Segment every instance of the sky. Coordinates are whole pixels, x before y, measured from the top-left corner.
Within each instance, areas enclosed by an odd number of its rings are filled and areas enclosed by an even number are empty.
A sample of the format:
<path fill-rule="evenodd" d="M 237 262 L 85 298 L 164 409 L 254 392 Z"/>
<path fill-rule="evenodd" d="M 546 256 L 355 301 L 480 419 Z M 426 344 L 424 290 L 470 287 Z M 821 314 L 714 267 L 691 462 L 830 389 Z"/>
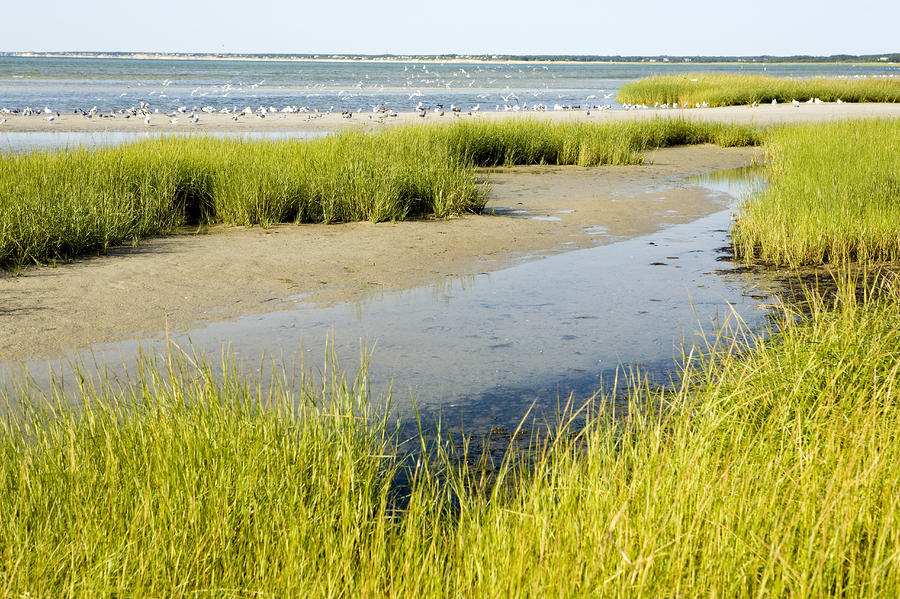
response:
<path fill-rule="evenodd" d="M 776 0 L 604 1 L 563 0 L 558 2 L 526 0 L 498 3 L 467 0 L 410 0 L 293 2 L 233 0 L 155 0 L 138 4 L 91 0 L 42 0 L 39 4 L 13 0 L 0 10 L 0 51 L 119 51 L 231 53 L 483 54 L 698 55 L 797 55 L 866 54 L 900 52 L 900 0 L 816 1 Z"/>

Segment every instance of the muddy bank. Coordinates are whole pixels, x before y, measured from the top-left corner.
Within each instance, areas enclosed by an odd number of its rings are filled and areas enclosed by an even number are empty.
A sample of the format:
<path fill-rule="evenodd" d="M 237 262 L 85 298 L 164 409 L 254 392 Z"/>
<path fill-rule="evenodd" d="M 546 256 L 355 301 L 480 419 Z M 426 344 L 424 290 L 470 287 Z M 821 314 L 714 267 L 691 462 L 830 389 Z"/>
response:
<path fill-rule="evenodd" d="M 687 176 L 747 165 L 759 156 L 757 149 L 696 146 L 659 150 L 643 166 L 583 168 L 573 167 L 532 167 L 486 171 L 480 174 L 492 188 L 486 214 L 443 220 L 327 225 L 283 225 L 269 229 L 217 227 L 203 233 L 190 232 L 144 241 L 136 248 L 118 248 L 105 255 L 50 267 L 31 267 L 19 273 L 0 273 L 0 359 L 7 361 L 58 355 L 63 351 L 167 329 L 178 330 L 244 315 L 289 308 L 301 302 L 355 301 L 386 291 L 407 289 L 455 277 L 502 269 L 516 262 L 556 252 L 604 244 L 656 231 L 670 224 L 688 222 L 721 209 L 727 200 L 678 183 Z"/>

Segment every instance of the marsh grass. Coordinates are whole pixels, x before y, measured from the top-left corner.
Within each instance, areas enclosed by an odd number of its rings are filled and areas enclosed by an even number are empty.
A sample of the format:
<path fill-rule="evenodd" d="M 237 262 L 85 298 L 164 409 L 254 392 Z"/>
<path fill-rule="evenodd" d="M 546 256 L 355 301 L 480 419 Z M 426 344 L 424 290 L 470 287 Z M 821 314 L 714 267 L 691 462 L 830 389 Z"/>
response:
<path fill-rule="evenodd" d="M 2 423 L 0 453 L 5 464 L 0 475 L 0 502 L 4 516 L 0 528 L 0 586 L 4 595 L 40 597 L 84 596 L 245 596 L 257 587 L 286 597 L 320 593 L 365 571 L 379 573 L 391 522 L 388 503 L 393 464 L 384 455 L 392 450 L 385 420 L 370 412 L 365 378 L 347 381 L 334 371 L 326 371 L 321 385 L 276 375 L 264 386 L 226 361 L 216 369 L 174 349 L 163 362 L 143 361 L 135 378 L 122 386 L 107 380 L 82 384 L 78 399 L 83 409 L 70 408 L 56 397 L 6 397 L 22 415 Z"/>
<path fill-rule="evenodd" d="M 697 73 L 693 74 L 656 76 L 642 79 L 624 85 L 617 95 L 617 101 L 623 103 L 654 105 L 677 103 L 681 106 L 693 107 L 704 102 L 711 106 L 749 105 L 754 102 L 770 103 L 773 99 L 780 103 L 818 98 L 824 102 L 900 102 L 900 79 L 890 78 L 845 79 L 829 78 L 794 79 L 755 75 Z"/>
<path fill-rule="evenodd" d="M 794 266 L 825 263 L 895 261 L 900 257 L 900 120 L 875 120 L 781 127 L 766 132 L 766 158 L 769 186 L 741 205 L 732 236 L 737 257 L 749 262 L 757 261 Z"/>
<path fill-rule="evenodd" d="M 221 222 L 234 225 L 270 225 L 282 222 L 341 222 L 353 220 L 383 221 L 430 214 L 440 217 L 481 209 L 485 193 L 476 186 L 471 167 L 448 158 L 442 148 L 409 143 L 399 134 L 380 135 L 346 134 L 309 142 L 287 141 L 252 142 L 206 138 L 165 138 L 99 150 L 80 149 L 6 156 L 0 162 L 0 263 L 22 264 L 70 257 L 149 236 L 168 233 L 180 225 Z"/>
<path fill-rule="evenodd" d="M 228 365 L 222 378 L 201 362 L 174 354 L 161 364 L 143 364 L 134 385 L 84 385 L 81 411 L 16 394 L 7 401 L 25 403 L 24 417 L 5 421 L 0 438 L 0 587 L 7 596 L 397 596 L 703 596 L 884 597 L 900 592 L 900 413 L 897 409 L 900 362 L 900 287 L 885 280 L 879 293 L 859 296 L 852 281 L 841 281 L 837 300 L 827 307 L 812 293 L 803 314 L 786 309 L 777 332 L 719 337 L 703 358 L 693 359 L 681 387 L 657 390 L 635 383 L 625 418 L 597 405 L 582 428 L 564 424 L 524 458 L 512 449 L 486 486 L 478 473 L 440 448 L 412 462 L 398 462 L 398 443 L 385 419 L 372 416 L 363 374 L 354 382 L 330 374 L 325 385 L 300 384 L 276 372 L 276 385 L 262 385 Z M 402 510 L 392 500 L 391 481 L 399 469 L 408 469 L 409 491 Z"/>
<path fill-rule="evenodd" d="M 507 121 L 468 121 L 448 128 L 436 127 L 430 132 L 450 147 L 450 151 L 466 162 L 481 167 L 548 164 L 587 166 L 641 164 L 647 151 L 663 147 L 712 143 L 725 147 L 758 145 L 763 137 L 757 127 L 714 123 L 698 123 L 681 119 L 655 119 L 640 121 L 599 124 L 577 123 L 553 123 L 529 119 Z"/>
<path fill-rule="evenodd" d="M 441 218 L 468 212 L 480 212 L 485 203 L 486 189 L 475 184 L 475 166 L 530 164 L 640 164 L 643 151 L 666 145 L 713 142 L 728 145 L 758 143 L 758 131 L 748 127 L 701 124 L 667 120 L 609 125 L 555 125 L 523 120 L 513 123 L 461 123 L 450 127 L 432 126 L 395 128 L 376 134 L 349 132 L 313 141 L 253 141 L 173 137 L 96 150 L 74 149 L 0 157 L 0 265 L 18 265 L 64 259 L 169 232 L 184 224 L 221 223 L 246 226 L 312 222 L 383 221 L 430 215 Z"/>

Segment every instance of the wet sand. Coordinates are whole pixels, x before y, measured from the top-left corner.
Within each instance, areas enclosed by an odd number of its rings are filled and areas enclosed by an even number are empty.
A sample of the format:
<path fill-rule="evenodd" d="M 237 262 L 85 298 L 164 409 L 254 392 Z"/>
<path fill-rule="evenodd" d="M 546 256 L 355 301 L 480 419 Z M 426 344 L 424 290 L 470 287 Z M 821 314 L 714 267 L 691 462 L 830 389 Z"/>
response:
<path fill-rule="evenodd" d="M 152 114 L 150 126 L 144 123 L 143 118 L 105 117 L 96 116 L 90 119 L 80 115 L 62 114 L 48 122 L 46 115 L 1 115 L 0 132 L 117 132 L 121 131 L 180 132 L 251 132 L 255 131 L 286 132 L 296 131 L 325 132 L 354 128 L 377 129 L 387 126 L 418 123 L 444 123 L 468 119 L 502 120 L 531 118 L 556 122 L 609 122 L 658 118 L 682 118 L 693 120 L 765 125 L 794 122 L 820 122 L 834 120 L 883 117 L 900 118 L 900 104 L 846 104 L 825 103 L 821 104 L 801 104 L 798 108 L 789 104 L 765 105 L 754 108 L 746 106 L 694 109 L 593 110 L 589 111 L 503 112 L 445 113 L 441 116 L 431 110 L 423 119 L 416 113 L 399 113 L 396 117 L 382 116 L 368 112 L 353 113 L 352 117 L 346 118 L 339 113 L 299 114 L 268 114 L 264 119 L 254 115 L 239 116 L 236 121 L 227 114 L 200 114 L 198 123 L 191 123 L 185 114 L 180 116 L 177 124 L 171 124 L 171 118 L 163 114 Z"/>
<path fill-rule="evenodd" d="M 138 247 L 116 248 L 106 256 L 87 258 L 55 266 L 26 268 L 21 273 L 0 272 L 0 361 L 61 355 L 63 351 L 164 330 L 181 330 L 235 317 L 294 307 L 298 301 L 322 302 L 353 301 L 386 291 L 403 290 L 456 277 L 502 269 L 516 262 L 566 250 L 603 244 L 656 231 L 668 225 L 691 221 L 722 209 L 728 200 L 679 183 L 684 177 L 748 165 L 760 156 L 757 148 L 722 148 L 706 145 L 658 150 L 644 166 L 583 168 L 573 167 L 532 167 L 486 171 L 481 174 L 492 186 L 487 215 L 469 215 L 454 219 L 331 225 L 283 225 L 269 229 L 216 227 L 205 233 L 188 232 L 143 241 Z"/>

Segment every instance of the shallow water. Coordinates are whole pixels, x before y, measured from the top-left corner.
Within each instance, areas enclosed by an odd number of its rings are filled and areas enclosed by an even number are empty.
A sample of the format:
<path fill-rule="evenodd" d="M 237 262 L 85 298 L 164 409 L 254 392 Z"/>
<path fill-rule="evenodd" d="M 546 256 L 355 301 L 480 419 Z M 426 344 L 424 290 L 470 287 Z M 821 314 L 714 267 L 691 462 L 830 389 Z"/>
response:
<path fill-rule="evenodd" d="M 36 150 L 59 150 L 69 148 L 92 148 L 113 146 L 167 136 L 190 136 L 192 133 L 162 132 L 0 132 L 0 153 L 15 153 Z M 226 139 L 258 140 L 301 139 L 310 139 L 327 135 L 322 132 L 296 131 L 282 132 L 273 131 L 257 132 L 214 132 L 203 132 L 202 135 Z"/>
<path fill-rule="evenodd" d="M 364 302 L 316 306 L 297 299 L 296 308 L 212 324 L 172 338 L 181 345 L 217 356 L 226 346 L 245 368 L 255 369 L 269 357 L 314 368 L 324 363 L 324 345 L 333 337 L 333 349 L 342 366 L 351 373 L 359 365 L 361 346 L 373 350 L 368 375 L 377 402 L 393 383 L 393 407 L 401 416 L 412 417 L 414 403 L 426 418 L 441 413 L 451 428 L 464 423 L 466 430 L 485 431 L 497 425 L 513 429 L 533 402 L 538 413 L 552 414 L 571 392 L 579 399 L 587 399 L 604 381 L 610 386 L 619 370 L 639 367 L 657 383 L 666 383 L 675 373 L 675 360 L 684 347 L 703 346 L 704 333 L 714 333 L 727 321 L 739 318 L 756 328 L 767 318 L 760 306 L 772 300 L 762 281 L 733 267 L 721 249 L 727 245 L 731 211 L 726 209 L 691 223 L 672 226 L 653 234 L 603 246 L 542 257 L 498 272 L 445 280 L 438 284 L 397 293 L 375 294 Z M 743 169 L 738 178 L 730 174 L 683 180 L 678 187 L 696 187 L 699 193 L 739 197 L 759 183 L 758 175 Z M 132 364 L 140 342 L 134 341 L 96 346 L 72 358 Z M 143 341 L 145 347 L 164 348 L 162 333 Z M 48 372 L 46 362 L 27 364 L 35 376 Z"/>
<path fill-rule="evenodd" d="M 286 62 L 260 61 L 149 60 L 106 58 L 57 58 L 0 56 L 0 108 L 49 108 L 64 113 L 96 106 L 102 111 L 138 106 L 140 101 L 149 102 L 152 109 L 168 112 L 180 106 L 225 108 L 305 106 L 312 110 L 370 110 L 373 105 L 383 104 L 397 110 L 411 111 L 419 102 L 433 106 L 442 102 L 448 110 L 453 103 L 466 111 L 477 105 L 482 110 L 502 109 L 507 105 L 529 108 L 537 104 L 620 107 L 615 101 L 615 92 L 628 81 L 657 74 L 675 74 L 701 71 L 723 73 L 764 73 L 776 76 L 801 77 L 824 76 L 900 76 L 899 65 L 793 64 L 734 63 L 709 65 L 648 63 L 642 64 L 584 63 L 579 64 L 461 63 L 424 63 L 413 61 L 367 62 Z"/>

